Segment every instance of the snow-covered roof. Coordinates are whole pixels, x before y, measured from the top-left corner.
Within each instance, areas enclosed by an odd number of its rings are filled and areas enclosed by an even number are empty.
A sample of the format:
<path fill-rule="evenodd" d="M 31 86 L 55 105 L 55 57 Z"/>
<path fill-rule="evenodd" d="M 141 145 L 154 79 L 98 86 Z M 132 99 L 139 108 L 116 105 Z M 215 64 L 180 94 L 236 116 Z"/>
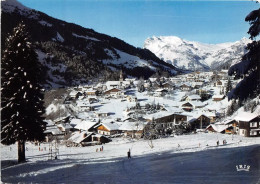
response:
<path fill-rule="evenodd" d="M 119 130 L 130 131 L 136 130 L 135 131 L 143 130 L 145 126 L 145 123 L 143 122 L 133 122 L 125 121 L 119 128 Z"/>
<path fill-rule="evenodd" d="M 74 128 L 68 123 L 60 123 L 62 124 L 58 124 L 57 127 L 60 127 L 66 129 L 64 130 L 69 129 Z"/>
<path fill-rule="evenodd" d="M 61 130 L 56 126 L 52 126 L 50 127 L 46 127 L 46 130 L 44 132 L 45 134 L 50 133 L 54 135 L 56 135 L 63 134 Z"/>
<path fill-rule="evenodd" d="M 207 127 L 207 128 L 211 126 L 215 131 L 220 133 L 229 127 L 228 125 L 216 124 L 212 124 Z"/>
<path fill-rule="evenodd" d="M 189 98 L 191 100 L 200 100 L 202 98 L 198 95 L 190 95 L 186 98 Z"/>
<path fill-rule="evenodd" d="M 158 79 L 156 78 L 150 78 L 148 79 L 152 82 L 154 82 Z"/>
<path fill-rule="evenodd" d="M 259 116 L 258 114 L 247 112 L 242 112 L 238 114 L 234 119 L 237 121 L 244 121 L 248 122 Z"/>
<path fill-rule="evenodd" d="M 224 95 L 213 95 L 212 98 L 224 98 Z"/>
<path fill-rule="evenodd" d="M 157 92 L 159 92 L 168 91 L 168 90 L 161 88 L 158 89 L 154 91 Z"/>
<path fill-rule="evenodd" d="M 94 89 L 93 89 L 88 89 L 84 92 L 90 93 L 94 93 L 98 91 Z"/>
<path fill-rule="evenodd" d="M 77 119 L 75 118 L 71 120 L 70 123 L 72 126 L 75 126 L 84 120 L 80 119 Z"/>
<path fill-rule="evenodd" d="M 227 119 L 222 122 L 220 122 L 214 123 L 218 125 L 221 124 L 227 125 L 233 123 L 231 122 L 235 120 L 233 119 Z"/>
<path fill-rule="evenodd" d="M 102 120 L 101 125 L 102 125 L 108 129 L 109 131 L 114 130 L 119 130 L 120 125 L 119 124 L 115 122 L 110 120 L 111 121 L 106 121 Z"/>
<path fill-rule="evenodd" d="M 198 101 L 188 101 L 190 102 L 186 102 L 182 103 L 182 106 L 187 103 L 189 103 L 196 108 L 197 107 L 202 107 L 206 105 L 202 102 Z"/>
<path fill-rule="evenodd" d="M 72 90 L 74 91 L 72 91 L 68 94 L 71 96 L 76 96 L 78 92 L 79 94 L 79 91 Z"/>
<path fill-rule="evenodd" d="M 165 111 L 161 111 L 153 114 L 150 114 L 143 117 L 146 119 L 152 120 L 153 118 L 156 119 L 157 119 L 168 116 L 175 114 L 172 112 Z"/>
<path fill-rule="evenodd" d="M 87 131 L 95 125 L 97 124 L 97 122 L 87 121 L 81 121 L 81 122 L 77 124 L 74 128 L 77 129 L 82 130 L 86 130 Z"/>
<path fill-rule="evenodd" d="M 94 133 L 90 133 L 86 131 L 81 131 L 83 132 L 76 132 L 68 139 L 71 141 L 75 143 L 79 143 L 83 141 L 85 139 L 93 134 Z"/>
<path fill-rule="evenodd" d="M 120 85 L 121 81 L 107 81 L 106 84 L 107 86 L 111 86 Z"/>

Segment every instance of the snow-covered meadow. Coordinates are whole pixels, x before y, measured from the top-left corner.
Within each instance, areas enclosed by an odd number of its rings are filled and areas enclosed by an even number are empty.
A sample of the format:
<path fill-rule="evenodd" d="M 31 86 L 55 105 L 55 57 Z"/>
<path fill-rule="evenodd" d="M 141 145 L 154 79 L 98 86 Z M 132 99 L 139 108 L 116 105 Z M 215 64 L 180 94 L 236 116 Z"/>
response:
<path fill-rule="evenodd" d="M 175 158 L 175 155 L 183 156 L 188 154 L 196 160 L 196 152 L 200 152 L 209 154 L 217 150 L 227 150 L 226 153 L 233 150 L 242 149 L 247 149 L 247 145 L 259 148 L 260 138 L 248 138 L 235 135 L 230 135 L 215 133 L 195 133 L 197 134 L 184 135 L 158 139 L 151 142 L 142 139 L 138 140 L 119 138 L 114 138 L 112 142 L 102 145 L 104 149 L 100 151 L 101 145 L 85 147 L 67 147 L 64 145 L 58 145 L 58 156 L 56 160 L 50 158 L 49 144 L 42 144 L 39 146 L 29 143 L 26 144 L 26 157 L 28 162 L 21 164 L 16 164 L 17 156 L 17 145 L 5 146 L 1 145 L 2 174 L 1 178 L 3 182 L 12 183 L 16 182 L 29 183 L 70 183 L 74 181 L 77 183 L 86 183 L 90 182 L 97 183 L 135 183 L 134 179 L 127 181 L 133 172 L 145 172 L 151 168 L 146 168 L 148 163 L 147 158 L 151 159 L 158 158 L 162 159 Z M 144 176 L 143 180 L 139 177 L 140 183 L 150 183 L 148 178 Z M 127 152 L 130 148 L 132 159 L 127 162 Z M 160 177 L 157 176 L 154 181 L 160 182 Z M 256 160 L 258 171 L 259 173 L 259 160 Z M 223 140 L 227 141 L 227 145 L 223 145 Z M 173 183 L 169 180 L 165 180 L 166 183 Z M 110 176 L 106 182 L 105 176 Z M 130 162 L 134 165 L 126 166 Z M 219 140 L 219 146 L 215 143 Z M 225 154 L 223 154 L 223 158 L 225 161 Z M 167 170 L 164 166 L 160 168 Z M 203 172 L 201 169 L 196 172 Z M 85 173 L 92 173 L 92 176 Z M 248 164 L 246 163 L 236 163 L 239 164 Z M 254 154 L 251 150 L 250 154 Z M 122 175 L 122 179 L 118 177 Z M 202 159 L 200 164 L 203 164 Z M 152 171 L 151 176 L 155 171 Z M 241 158 L 244 157 L 242 153 Z"/>

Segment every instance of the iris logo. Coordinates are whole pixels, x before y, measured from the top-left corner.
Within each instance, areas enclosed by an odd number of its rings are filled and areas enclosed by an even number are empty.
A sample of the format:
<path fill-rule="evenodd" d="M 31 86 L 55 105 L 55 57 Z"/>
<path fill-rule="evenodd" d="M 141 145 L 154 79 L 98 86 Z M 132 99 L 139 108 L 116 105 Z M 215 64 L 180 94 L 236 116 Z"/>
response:
<path fill-rule="evenodd" d="M 237 172 L 238 171 L 247 171 L 247 173 L 250 169 L 250 165 L 236 165 Z"/>

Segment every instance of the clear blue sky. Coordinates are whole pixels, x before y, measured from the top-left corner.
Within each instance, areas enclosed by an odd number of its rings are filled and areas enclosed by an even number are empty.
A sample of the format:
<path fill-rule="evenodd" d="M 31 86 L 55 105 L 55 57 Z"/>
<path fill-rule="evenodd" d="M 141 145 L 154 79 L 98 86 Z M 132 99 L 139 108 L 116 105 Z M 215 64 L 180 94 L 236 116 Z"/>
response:
<path fill-rule="evenodd" d="M 207 43 L 217 43 L 237 41 L 243 37 L 248 37 L 247 32 L 249 27 L 248 23 L 244 21 L 246 15 L 251 11 L 260 7 L 260 4 L 250 1 L 194 1 L 158 0 L 18 0 L 23 4 L 28 7 L 41 11 L 53 17 L 77 24 L 87 28 L 91 28 L 98 32 L 117 37 L 137 47 L 143 47 L 144 40 L 151 36 L 177 36 L 187 40 L 196 41 Z"/>

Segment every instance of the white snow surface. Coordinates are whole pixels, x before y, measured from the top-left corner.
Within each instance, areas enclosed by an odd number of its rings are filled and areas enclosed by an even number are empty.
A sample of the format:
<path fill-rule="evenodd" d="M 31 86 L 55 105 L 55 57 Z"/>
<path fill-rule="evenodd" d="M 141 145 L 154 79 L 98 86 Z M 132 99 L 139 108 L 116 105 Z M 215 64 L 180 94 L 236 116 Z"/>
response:
<path fill-rule="evenodd" d="M 72 33 L 72 35 L 78 38 L 83 38 L 87 40 L 97 41 L 101 41 L 97 39 L 92 37 L 86 36 L 78 35 L 74 33 Z"/>
<path fill-rule="evenodd" d="M 57 36 L 55 38 L 51 38 L 55 41 L 64 42 L 64 38 L 58 33 L 60 32 L 57 32 Z"/>
<path fill-rule="evenodd" d="M 228 61 L 232 61 L 232 65 L 240 61 L 241 56 L 245 53 L 245 46 L 251 41 L 247 38 L 243 38 L 239 41 L 227 43 L 215 44 L 208 44 L 192 41 L 185 40 L 175 36 L 160 36 L 158 37 L 154 36 L 146 39 L 144 44 L 144 48 L 148 49 L 152 52 L 158 57 L 166 62 L 171 64 L 177 67 L 182 68 L 194 70 L 199 69 L 207 69 L 215 67 Z"/>
<path fill-rule="evenodd" d="M 114 60 L 103 60 L 104 65 L 105 64 L 109 64 L 109 63 L 117 65 L 121 65 L 120 64 L 127 68 L 142 67 L 147 67 L 152 69 L 153 70 L 157 69 L 156 68 L 152 66 L 148 63 L 148 61 L 138 58 L 140 57 L 134 56 L 129 54 L 116 49 L 117 54 L 121 57 L 117 59 L 110 50 L 106 49 L 105 51 L 109 54 L 110 54 L 113 59 Z"/>
<path fill-rule="evenodd" d="M 152 141 L 154 148 L 149 147 L 149 142 L 145 140 L 139 140 L 119 138 L 114 138 L 112 142 L 103 145 L 104 149 L 105 150 L 96 152 L 101 146 L 77 147 L 67 147 L 64 145 L 58 145 L 59 152 L 58 156 L 58 160 L 50 160 L 49 148 L 49 144 L 42 144 L 38 147 L 31 143 L 26 143 L 26 157 L 28 162 L 23 164 L 11 165 L 12 161 L 17 159 L 17 144 L 9 146 L 5 146 L 1 144 L 1 159 L 4 164 L 2 167 L 2 173 L 8 172 L 5 176 L 5 180 L 17 183 L 17 182 L 26 181 L 26 183 L 40 183 L 44 182 L 51 183 L 64 183 L 76 181 L 80 179 L 79 183 L 85 181 L 94 180 L 98 183 L 100 178 L 89 178 L 86 174 L 87 171 L 84 166 L 92 167 L 91 172 L 104 172 L 104 168 L 105 164 L 113 162 L 116 168 L 120 168 L 120 164 L 127 164 L 125 161 L 127 151 L 131 149 L 132 161 L 133 163 L 131 169 L 134 170 L 141 168 L 139 164 L 135 162 L 135 158 L 153 158 L 152 155 L 156 155 L 161 159 L 166 159 L 170 156 L 177 153 L 196 152 L 207 150 L 212 150 L 224 148 L 232 148 L 259 144 L 260 138 L 247 138 L 234 135 L 233 137 L 230 135 L 215 133 L 196 133 L 198 134 L 185 135 L 159 139 Z M 110 172 L 108 167 L 107 173 L 110 173 L 111 179 L 117 175 L 122 175 L 129 172 L 122 170 L 118 170 L 116 175 Z M 222 145 L 222 139 L 227 141 L 227 145 Z M 220 146 L 216 146 L 216 141 L 219 140 L 221 144 Z M 62 173 L 68 177 L 61 177 Z M 114 182 L 120 179 L 118 178 L 114 178 Z M 145 180 L 140 183 L 147 183 Z"/>
<path fill-rule="evenodd" d="M 43 20 L 39 21 L 40 24 L 48 27 L 52 27 L 52 24 L 49 23 Z"/>

